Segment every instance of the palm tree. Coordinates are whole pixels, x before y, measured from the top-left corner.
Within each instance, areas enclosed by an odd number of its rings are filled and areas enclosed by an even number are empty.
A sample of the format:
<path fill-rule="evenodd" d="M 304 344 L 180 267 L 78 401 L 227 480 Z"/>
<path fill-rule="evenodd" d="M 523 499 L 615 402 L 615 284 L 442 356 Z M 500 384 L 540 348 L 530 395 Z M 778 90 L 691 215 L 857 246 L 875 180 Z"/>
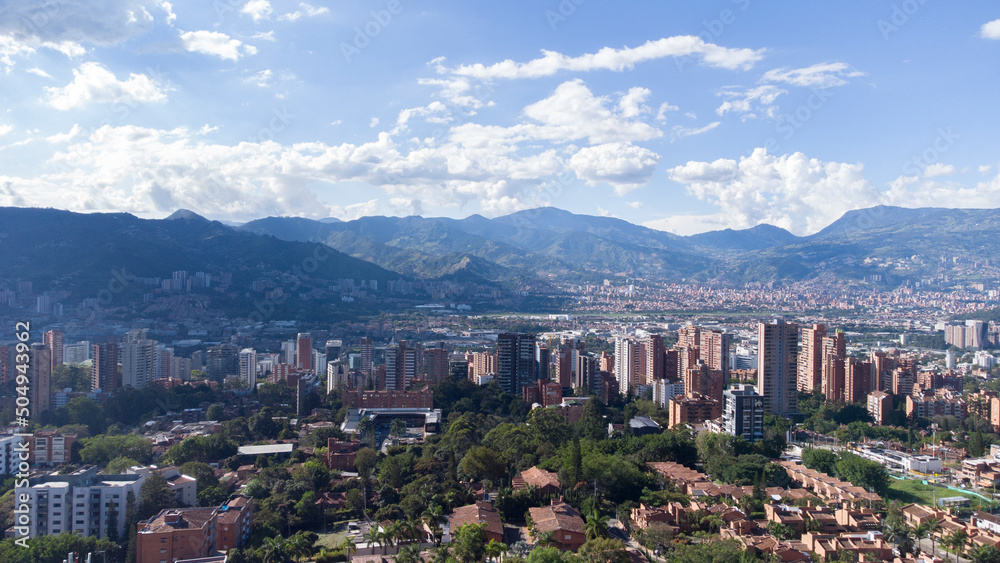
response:
<path fill-rule="evenodd" d="M 288 540 L 286 544 L 289 548 L 292 556 L 295 560 L 313 555 L 315 551 L 314 544 L 306 534 L 302 533 L 298 533 Z"/>
<path fill-rule="evenodd" d="M 407 539 L 411 541 L 416 541 L 419 543 L 422 536 L 422 530 L 420 521 L 408 516 L 406 521 L 401 523 Z"/>
<path fill-rule="evenodd" d="M 443 507 L 435 503 L 429 505 L 424 511 L 421 516 L 422 520 L 427 524 L 434 536 L 436 545 L 439 546 L 442 539 L 441 530 L 441 526 L 446 520 Z"/>
<path fill-rule="evenodd" d="M 547 546 L 551 545 L 554 541 L 554 532 L 550 531 L 545 532 L 539 532 L 534 535 L 536 545 L 541 546 Z"/>
<path fill-rule="evenodd" d="M 928 535 L 932 543 L 932 558 L 935 554 L 936 548 L 936 543 L 939 534 L 942 528 L 942 522 L 940 518 L 932 518 L 926 522 Z"/>
<path fill-rule="evenodd" d="M 979 546 L 972 549 L 967 553 L 967 558 L 973 563 L 997 563 L 1000 559 L 1000 550 L 993 546 Z"/>
<path fill-rule="evenodd" d="M 363 537 L 368 544 L 369 549 L 375 543 L 382 547 L 383 536 L 379 529 L 377 525 L 375 525 L 370 527 L 364 532 Z"/>
<path fill-rule="evenodd" d="M 265 538 L 263 544 L 263 555 L 262 559 L 263 563 L 292 563 L 292 558 L 284 537 L 272 537 L 270 538 Z"/>
<path fill-rule="evenodd" d="M 595 539 L 601 537 L 606 537 L 608 533 L 608 527 L 606 521 L 595 508 L 588 513 L 584 528 L 585 533 L 588 540 Z"/>
<path fill-rule="evenodd" d="M 343 541 L 338 547 L 338 549 L 342 550 L 345 555 L 349 556 L 357 552 L 357 546 L 353 539 L 347 536 Z"/>
<path fill-rule="evenodd" d="M 433 556 L 432 563 L 447 563 L 451 556 L 450 549 L 448 546 L 444 546 L 438 545 L 433 551 Z"/>
<path fill-rule="evenodd" d="M 419 544 L 410 544 L 400 549 L 396 556 L 396 561 L 400 563 L 422 563 L 423 559 L 421 555 L 421 550 Z"/>
<path fill-rule="evenodd" d="M 930 520 L 919 523 L 913 530 L 913 535 L 916 546 L 919 548 L 920 542 L 924 539 L 928 537 L 930 533 L 929 528 Z"/>
<path fill-rule="evenodd" d="M 954 551 L 956 563 L 959 556 L 964 550 L 968 542 L 968 533 L 963 529 L 957 529 L 945 538 L 946 545 Z"/>
<path fill-rule="evenodd" d="M 490 538 L 489 543 L 483 548 L 488 561 L 492 561 L 496 560 L 499 561 L 501 555 L 507 552 L 507 545 Z"/>
<path fill-rule="evenodd" d="M 914 529 L 905 524 L 900 522 L 893 525 L 888 526 L 886 530 L 886 535 L 888 540 L 896 543 L 901 556 L 905 557 L 906 554 L 913 552 L 914 542 Z"/>

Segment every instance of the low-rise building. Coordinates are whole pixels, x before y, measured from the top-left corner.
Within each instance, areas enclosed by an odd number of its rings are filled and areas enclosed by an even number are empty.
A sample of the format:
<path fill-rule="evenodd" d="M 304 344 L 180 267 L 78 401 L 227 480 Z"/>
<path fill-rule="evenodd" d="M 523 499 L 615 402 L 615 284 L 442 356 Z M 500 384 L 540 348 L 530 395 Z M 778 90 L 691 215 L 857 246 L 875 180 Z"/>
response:
<path fill-rule="evenodd" d="M 449 532 L 453 537 L 461 526 L 469 524 L 483 525 L 488 540 L 503 541 L 503 526 L 499 512 L 489 501 L 478 501 L 473 504 L 456 508 L 448 518 L 448 526 Z"/>
<path fill-rule="evenodd" d="M 166 509 L 149 519 L 138 523 L 136 563 L 172 563 L 179 560 L 204 558 L 215 554 L 217 543 L 217 508 L 183 508 L 179 509 Z"/>
<path fill-rule="evenodd" d="M 574 551 L 580 548 L 586 541 L 586 536 L 584 532 L 584 522 L 579 512 L 567 503 L 553 500 L 549 506 L 528 508 L 534 531 L 538 533 L 552 533 L 553 545 L 562 550 Z"/>
<path fill-rule="evenodd" d="M 532 487 L 544 496 L 547 496 L 560 493 L 562 489 L 556 474 L 542 469 L 536 466 L 521 472 L 519 476 L 514 478 L 512 483 L 512 487 L 515 491 L 522 490 Z"/>

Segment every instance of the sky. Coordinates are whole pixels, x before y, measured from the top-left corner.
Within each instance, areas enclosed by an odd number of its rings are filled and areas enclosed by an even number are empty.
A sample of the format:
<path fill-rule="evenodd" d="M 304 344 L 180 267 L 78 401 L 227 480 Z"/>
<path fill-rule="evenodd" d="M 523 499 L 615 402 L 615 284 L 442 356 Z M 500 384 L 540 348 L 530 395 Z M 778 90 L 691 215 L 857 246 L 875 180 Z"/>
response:
<path fill-rule="evenodd" d="M 1000 5 L 985 0 L 951 3 L 935 0 L 828 2 L 737 0 L 650 3 L 619 0 L 507 0 L 503 2 L 382 0 L 300 1 L 270 0 L 0 0 L 0 206 L 50 207 L 85 212 L 124 212 L 155 219 L 186 208 L 213 219 L 240 222 L 268 216 L 353 219 L 365 215 L 496 216 L 548 205 L 581 214 L 610 216 L 680 234 L 769 223 L 802 235 L 816 232 L 850 210 L 878 205 L 1000 208 Z"/>

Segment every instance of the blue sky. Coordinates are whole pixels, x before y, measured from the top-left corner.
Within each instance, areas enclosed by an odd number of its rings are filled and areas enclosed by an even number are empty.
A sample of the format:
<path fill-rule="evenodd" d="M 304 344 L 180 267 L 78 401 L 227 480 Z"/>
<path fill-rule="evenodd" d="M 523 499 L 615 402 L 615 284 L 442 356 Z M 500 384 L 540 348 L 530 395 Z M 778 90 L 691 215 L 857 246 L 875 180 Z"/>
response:
<path fill-rule="evenodd" d="M 683 234 L 770 222 L 802 235 L 815 232 L 851 209 L 878 205 L 1000 208 L 1000 104 L 1000 9 L 991 1 L 948 3 L 937 0 L 853 3 L 740 0 L 677 3 L 586 0 L 481 2 L 214 0 L 165 2 L 160 0 L 30 0 L 0 4 L 0 205 L 57 207 L 79 211 L 124 211 L 157 218 L 183 207 L 217 219 L 240 221 L 271 215 L 353 218 L 364 215 L 494 216 L 545 204 L 592 215 L 604 214 Z"/>

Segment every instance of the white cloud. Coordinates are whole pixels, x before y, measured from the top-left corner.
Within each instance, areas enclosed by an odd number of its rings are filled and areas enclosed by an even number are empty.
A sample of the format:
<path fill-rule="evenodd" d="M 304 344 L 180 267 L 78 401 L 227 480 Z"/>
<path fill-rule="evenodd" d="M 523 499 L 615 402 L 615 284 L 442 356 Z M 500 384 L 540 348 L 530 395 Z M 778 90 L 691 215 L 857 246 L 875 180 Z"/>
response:
<path fill-rule="evenodd" d="M 151 29 L 153 21 L 148 10 L 157 6 L 156 0 L 61 0 L 57 3 L 47 0 L 20 0 L 16 2 L 4 2 L 0 21 L 0 36 L 7 36 L 29 47 L 47 46 L 64 52 L 82 49 L 81 44 L 110 46 L 142 34 Z"/>
<path fill-rule="evenodd" d="M 946 165 L 942 163 L 935 163 L 926 167 L 923 172 L 923 176 L 927 178 L 943 176 L 950 176 L 956 174 L 956 169 L 954 165 Z"/>
<path fill-rule="evenodd" d="M 119 81 L 111 71 L 96 62 L 86 62 L 73 71 L 74 80 L 65 87 L 52 87 L 46 88 L 49 98 L 49 104 L 60 110 L 67 110 L 83 106 L 91 102 L 120 102 L 131 105 L 138 103 L 165 102 L 167 97 L 159 84 L 144 74 L 130 74 L 128 80 Z"/>
<path fill-rule="evenodd" d="M 245 45 L 240 41 L 220 32 L 202 30 L 183 32 L 179 35 L 185 49 L 189 52 L 197 52 L 219 57 L 223 59 L 236 61 L 244 54 L 256 54 L 256 47 Z M 241 54 L 241 46 L 243 51 Z"/>
<path fill-rule="evenodd" d="M 666 116 L 667 112 L 679 110 L 679 107 L 670 104 L 664 101 L 660 106 L 657 113 L 656 117 L 656 121 L 662 123 L 666 123 Z"/>
<path fill-rule="evenodd" d="M 68 142 L 70 141 L 80 134 L 81 130 L 78 124 L 74 124 L 70 131 L 61 134 L 57 134 L 47 137 L 46 140 L 50 143 L 56 144 Z"/>
<path fill-rule="evenodd" d="M 211 133 L 217 132 L 220 128 L 217 126 L 211 126 L 206 123 L 196 132 L 197 135 L 202 136 L 207 135 Z"/>
<path fill-rule="evenodd" d="M 261 20 L 269 18 L 273 10 L 268 0 L 250 0 L 241 8 L 240 12 L 243 14 L 249 15 L 255 23 Z"/>
<path fill-rule="evenodd" d="M 847 84 L 847 79 L 865 76 L 864 72 L 858 71 L 846 63 L 838 62 L 834 63 L 819 63 L 808 67 L 797 69 L 780 68 L 767 71 L 761 78 L 761 83 L 776 82 L 785 83 L 800 87 L 828 88 Z"/>
<path fill-rule="evenodd" d="M 379 122 L 379 118 L 375 117 L 372 117 L 370 123 L 370 128 L 374 128 L 378 126 Z"/>
<path fill-rule="evenodd" d="M 272 84 L 273 72 L 269 69 L 265 69 L 243 80 L 246 82 L 263 88 L 270 87 Z"/>
<path fill-rule="evenodd" d="M 982 165 L 978 167 L 978 170 L 980 174 L 987 174 L 991 171 L 992 167 L 991 165 Z"/>
<path fill-rule="evenodd" d="M 625 202 L 626 205 L 634 209 L 640 209 L 643 207 L 643 203 L 639 201 L 634 201 L 630 202 Z"/>
<path fill-rule="evenodd" d="M 329 13 L 329 9 L 326 7 L 317 8 L 306 3 L 300 3 L 299 5 L 300 9 L 283 15 L 278 18 L 280 20 L 292 22 L 296 21 L 304 15 L 309 17 L 313 17 L 324 14 Z"/>
<path fill-rule="evenodd" d="M 766 149 L 758 148 L 750 155 L 739 160 L 721 159 L 711 162 L 689 162 L 668 171 L 670 178 L 685 185 L 688 193 L 719 207 L 719 219 L 727 226 L 738 229 L 766 223 L 778 226 L 797 234 L 806 234 L 818 231 L 849 210 L 871 206 L 880 202 L 881 194 L 864 176 L 863 165 L 820 161 L 800 153 L 778 156 L 768 154 Z"/>
<path fill-rule="evenodd" d="M 677 140 L 686 137 L 698 135 L 708 132 L 719 126 L 722 122 L 716 121 L 699 128 L 691 128 L 678 125 L 672 128 L 672 140 Z"/>
<path fill-rule="evenodd" d="M 0 136 L 4 136 L 8 134 L 13 131 L 14 127 L 8 124 L 0 124 Z"/>
<path fill-rule="evenodd" d="M 737 87 L 726 87 L 716 94 L 725 100 L 716 110 L 717 115 L 722 116 L 731 111 L 742 115 L 744 119 L 762 117 L 775 118 L 778 107 L 773 102 L 788 91 L 773 85 L 766 84 L 743 90 Z"/>
<path fill-rule="evenodd" d="M 176 14 L 173 12 L 172 5 L 169 1 L 163 0 L 157 5 L 167 14 L 165 20 L 168 25 L 173 25 L 177 18 Z"/>
<path fill-rule="evenodd" d="M 725 217 L 720 214 L 714 215 L 677 215 L 644 222 L 642 226 L 684 236 L 695 234 L 712 230 L 721 230 L 729 227 Z"/>
<path fill-rule="evenodd" d="M 650 150 L 627 143 L 617 142 L 582 148 L 569 159 L 568 167 L 591 186 L 603 182 L 611 184 L 619 195 L 643 185 L 649 181 L 659 160 L 659 156 Z"/>
<path fill-rule="evenodd" d="M 277 42 L 273 30 L 265 32 L 256 32 L 250 37 L 255 40 L 259 40 L 273 42 Z"/>
<path fill-rule="evenodd" d="M 26 72 L 33 74 L 40 77 L 49 78 L 53 78 L 48 73 L 41 69 L 36 67 L 31 67 L 33 68 L 26 69 Z"/>
<path fill-rule="evenodd" d="M 542 57 L 523 63 L 518 63 L 510 59 L 487 66 L 480 63 L 449 68 L 438 65 L 438 73 L 478 78 L 483 80 L 536 78 L 550 76 L 562 71 L 584 72 L 598 70 L 621 71 L 632 68 L 639 63 L 671 57 L 697 57 L 707 66 L 736 70 L 747 70 L 763 57 L 763 50 L 725 48 L 705 41 L 695 36 L 675 36 L 650 41 L 638 47 L 618 49 L 605 47 L 594 53 L 571 57 L 554 51 L 542 50 Z"/>
<path fill-rule="evenodd" d="M 1000 18 L 981 25 L 980 36 L 985 39 L 1000 40 Z"/>
<path fill-rule="evenodd" d="M 595 96 L 581 80 L 572 80 L 559 85 L 549 97 L 525 107 L 524 112 L 526 116 L 542 123 L 542 127 L 535 128 L 527 127 L 522 130 L 535 138 L 559 141 L 569 141 L 587 138 L 593 144 L 615 141 L 633 141 L 654 139 L 662 136 L 662 132 L 644 122 L 628 119 L 641 113 L 638 105 L 650 92 L 643 88 L 632 88 L 617 104 L 617 113 L 608 107 L 611 103 L 609 99 Z"/>
<path fill-rule="evenodd" d="M 633 87 L 620 99 L 618 106 L 619 113 L 624 117 L 629 118 L 633 118 L 650 112 L 650 108 L 644 104 L 647 98 L 651 95 L 651 91 L 647 88 Z"/>

